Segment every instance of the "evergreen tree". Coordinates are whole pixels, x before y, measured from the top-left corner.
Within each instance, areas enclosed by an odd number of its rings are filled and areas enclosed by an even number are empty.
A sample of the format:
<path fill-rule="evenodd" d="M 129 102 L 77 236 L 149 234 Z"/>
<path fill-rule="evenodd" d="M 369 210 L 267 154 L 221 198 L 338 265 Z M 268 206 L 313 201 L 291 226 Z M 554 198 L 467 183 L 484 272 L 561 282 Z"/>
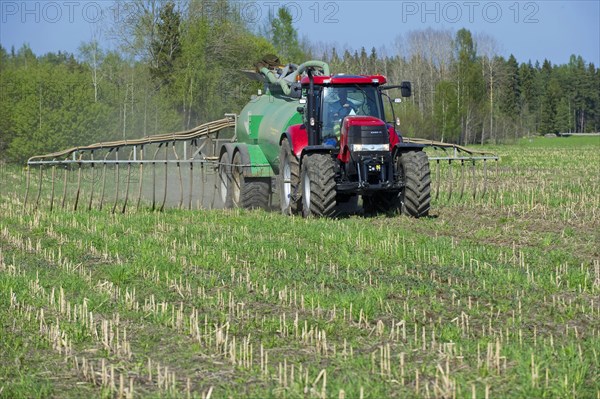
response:
<path fill-rule="evenodd" d="M 587 68 L 586 81 L 589 95 L 587 99 L 587 107 L 589 111 L 588 114 L 589 121 L 586 126 L 586 132 L 600 132 L 600 69 L 596 68 L 593 63 L 590 63 Z"/>
<path fill-rule="evenodd" d="M 485 96 L 485 86 L 482 75 L 481 64 L 477 62 L 476 46 L 472 38 L 471 32 L 465 29 L 462 29 L 457 32 L 455 44 L 456 58 L 455 74 L 457 85 L 457 111 L 459 115 L 461 130 L 460 143 L 468 143 L 476 141 L 477 116 L 480 112 L 481 104 Z"/>
<path fill-rule="evenodd" d="M 355 66 L 355 62 L 353 56 L 348 49 L 345 49 L 343 56 L 342 66 L 342 70 L 347 73 L 347 72 L 352 70 Z"/>
<path fill-rule="evenodd" d="M 292 16 L 284 6 L 278 9 L 277 17 L 273 19 L 271 23 L 272 33 L 272 42 L 281 60 L 285 63 L 289 62 L 300 63 L 304 61 L 304 53 L 299 44 L 297 30 L 293 27 Z"/>
<path fill-rule="evenodd" d="M 333 47 L 331 51 L 331 55 L 329 57 L 329 63 L 331 67 L 334 71 L 339 69 L 341 65 L 342 62 L 337 52 L 335 47 Z"/>
<path fill-rule="evenodd" d="M 356 54 L 356 60 L 358 68 L 357 74 L 365 75 L 369 74 L 369 65 L 370 65 L 368 56 L 365 48 L 361 47 L 360 55 Z"/>
<path fill-rule="evenodd" d="M 159 21 L 156 28 L 156 34 L 150 42 L 152 58 L 150 62 L 150 74 L 152 78 L 157 84 L 169 87 L 172 83 L 174 79 L 173 75 L 175 71 L 175 62 L 181 55 L 180 31 L 181 19 L 180 13 L 175 10 L 175 5 L 171 0 L 162 6 L 159 15 Z"/>
<path fill-rule="evenodd" d="M 556 117 L 557 99 L 560 94 L 560 86 L 557 79 L 554 75 L 552 65 L 548 60 L 544 60 L 539 76 L 540 81 L 541 80 L 543 89 L 541 97 L 540 116 L 540 122 L 539 129 L 541 134 L 552 133 L 557 133 L 558 131 L 556 127 Z"/>
<path fill-rule="evenodd" d="M 537 131 L 538 121 L 538 97 L 539 95 L 536 84 L 536 79 L 537 71 L 530 62 L 528 63 L 522 63 L 519 69 L 519 75 L 521 83 L 520 100 L 522 109 L 521 118 L 523 126 L 529 131 Z"/>
<path fill-rule="evenodd" d="M 380 64 L 378 56 L 375 47 L 372 47 L 371 52 L 369 56 L 368 63 L 368 73 L 370 74 L 374 74 L 381 73 L 380 68 Z"/>
<path fill-rule="evenodd" d="M 506 115 L 514 118 L 520 115 L 521 111 L 521 106 L 520 102 L 521 94 L 521 89 L 519 73 L 519 67 L 515 57 L 511 54 L 509 58 L 504 65 L 503 72 L 504 77 L 500 92 L 500 110 Z"/>
<path fill-rule="evenodd" d="M 556 132 L 561 133 L 568 133 L 572 132 L 571 113 L 569 101 L 566 97 L 563 97 L 558 100 L 558 103 L 556 109 L 555 128 Z"/>

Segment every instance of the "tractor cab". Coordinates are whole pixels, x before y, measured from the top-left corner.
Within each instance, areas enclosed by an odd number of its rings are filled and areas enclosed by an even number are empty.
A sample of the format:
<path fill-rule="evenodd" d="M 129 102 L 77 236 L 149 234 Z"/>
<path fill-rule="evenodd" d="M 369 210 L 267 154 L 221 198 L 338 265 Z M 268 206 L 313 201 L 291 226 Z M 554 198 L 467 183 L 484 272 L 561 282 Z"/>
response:
<path fill-rule="evenodd" d="M 322 76 L 306 77 L 302 80 L 303 92 L 303 98 L 310 104 L 308 110 L 304 114 L 306 124 L 314 129 L 315 142 L 310 145 L 325 145 L 338 147 L 341 140 L 343 118 L 358 116 L 369 116 L 384 121 L 385 117 L 379 86 L 387 81 L 382 75 L 368 76 L 335 75 L 333 76 Z"/>
<path fill-rule="evenodd" d="M 321 126 L 324 143 L 329 139 L 334 138 L 339 142 L 342 124 L 343 119 L 347 116 L 371 116 L 383 120 L 384 118 L 379 94 L 373 85 L 364 86 L 354 85 L 350 86 L 332 86 L 324 87 L 321 92 L 322 98 L 320 102 L 321 116 L 322 126 Z"/>

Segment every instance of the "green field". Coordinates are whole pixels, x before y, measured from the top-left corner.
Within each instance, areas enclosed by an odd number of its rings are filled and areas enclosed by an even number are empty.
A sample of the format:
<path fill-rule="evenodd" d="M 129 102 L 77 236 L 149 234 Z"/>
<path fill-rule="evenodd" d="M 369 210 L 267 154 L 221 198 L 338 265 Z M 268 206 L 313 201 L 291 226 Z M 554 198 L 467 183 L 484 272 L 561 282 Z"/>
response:
<path fill-rule="evenodd" d="M 335 398 L 600 398 L 600 137 L 525 138 L 515 145 L 490 148 L 502 157 L 497 169 L 491 166 L 484 190 L 478 173 L 474 189 L 468 183 L 461 199 L 458 169 L 453 170 L 453 184 L 440 180 L 429 218 L 413 219 L 402 216 L 352 217 L 337 219 L 304 219 L 259 211 L 134 211 L 114 215 L 109 211 L 75 211 L 23 208 L 24 174 L 14 166 L 0 167 L 0 398 L 60 397 Z M 432 175 L 447 176 L 447 170 L 432 164 Z"/>

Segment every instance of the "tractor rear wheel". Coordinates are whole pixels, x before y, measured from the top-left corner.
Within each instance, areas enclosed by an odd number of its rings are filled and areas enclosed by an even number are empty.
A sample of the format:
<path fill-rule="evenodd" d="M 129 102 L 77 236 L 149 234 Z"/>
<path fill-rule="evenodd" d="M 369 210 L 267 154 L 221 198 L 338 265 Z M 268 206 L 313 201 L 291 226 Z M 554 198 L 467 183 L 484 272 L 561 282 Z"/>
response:
<path fill-rule="evenodd" d="M 301 209 L 302 203 L 300 191 L 300 168 L 298 158 L 292 153 L 290 144 L 288 140 L 284 139 L 281 144 L 279 158 L 280 161 L 278 181 L 279 185 L 280 201 L 281 210 L 284 215 L 288 215 L 297 214 Z"/>
<path fill-rule="evenodd" d="M 241 153 L 238 151 L 234 156 L 232 164 L 231 183 L 230 196 L 234 207 L 250 209 L 256 209 L 258 208 L 267 210 L 269 208 L 270 190 L 270 178 L 253 178 L 245 176 Z"/>
<path fill-rule="evenodd" d="M 401 209 L 402 213 L 414 217 L 423 217 L 428 215 L 430 208 L 430 202 L 431 198 L 430 191 L 431 180 L 430 175 L 429 161 L 426 153 L 422 151 L 410 151 L 400 155 L 397 159 L 397 166 L 401 181 L 404 182 L 404 187 L 400 193 Z"/>
<path fill-rule="evenodd" d="M 303 217 L 317 216 L 315 217 L 333 217 L 336 213 L 336 193 L 335 170 L 335 162 L 330 154 L 320 154 L 319 153 L 306 155 L 303 159 L 301 169 L 302 210 Z"/>

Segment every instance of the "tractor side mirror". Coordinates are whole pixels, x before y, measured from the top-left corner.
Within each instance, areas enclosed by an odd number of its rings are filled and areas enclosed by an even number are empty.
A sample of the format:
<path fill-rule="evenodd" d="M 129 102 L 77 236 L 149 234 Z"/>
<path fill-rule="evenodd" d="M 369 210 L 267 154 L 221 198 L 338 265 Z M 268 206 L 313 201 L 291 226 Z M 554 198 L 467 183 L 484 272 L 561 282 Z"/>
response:
<path fill-rule="evenodd" d="M 402 97 L 409 97 L 412 95 L 412 91 L 411 82 L 407 81 L 403 81 L 401 85 L 401 93 Z"/>

